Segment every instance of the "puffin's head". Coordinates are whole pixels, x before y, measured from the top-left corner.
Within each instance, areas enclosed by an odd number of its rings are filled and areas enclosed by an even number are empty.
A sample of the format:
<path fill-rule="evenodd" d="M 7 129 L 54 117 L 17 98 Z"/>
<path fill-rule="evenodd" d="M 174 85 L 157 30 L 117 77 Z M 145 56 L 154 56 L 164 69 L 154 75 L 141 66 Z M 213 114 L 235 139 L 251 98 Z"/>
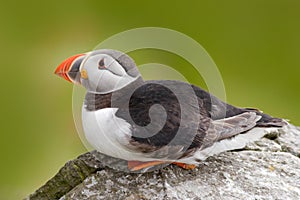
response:
<path fill-rule="evenodd" d="M 97 93 L 107 93 L 115 91 L 120 89 L 139 78 L 141 76 L 134 62 L 130 57 L 123 53 L 118 51 L 105 49 L 103 50 L 98 50 L 83 54 L 79 54 L 71 57 L 67 59 L 59 65 L 55 71 L 55 75 L 56 74 L 71 82 L 81 84 L 90 92 Z"/>

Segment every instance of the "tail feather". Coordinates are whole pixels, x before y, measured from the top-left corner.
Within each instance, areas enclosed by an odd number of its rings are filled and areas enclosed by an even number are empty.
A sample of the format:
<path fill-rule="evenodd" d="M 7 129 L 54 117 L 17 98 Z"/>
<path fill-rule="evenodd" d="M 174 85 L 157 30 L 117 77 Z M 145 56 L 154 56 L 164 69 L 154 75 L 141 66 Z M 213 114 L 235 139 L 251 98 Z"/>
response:
<path fill-rule="evenodd" d="M 257 109 L 249 108 L 245 108 L 245 111 L 248 112 L 254 112 L 258 115 L 262 117 L 261 118 L 259 121 L 257 121 L 256 127 L 282 127 L 288 124 L 286 121 L 286 120 L 278 118 L 273 118 L 272 116 L 265 114 L 261 111 Z"/>

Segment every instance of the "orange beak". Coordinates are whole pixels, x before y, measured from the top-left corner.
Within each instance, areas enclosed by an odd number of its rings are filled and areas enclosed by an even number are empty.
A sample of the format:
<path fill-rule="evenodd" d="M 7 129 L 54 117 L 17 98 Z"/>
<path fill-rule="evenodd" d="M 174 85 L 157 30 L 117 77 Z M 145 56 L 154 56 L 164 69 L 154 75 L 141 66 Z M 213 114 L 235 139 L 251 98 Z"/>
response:
<path fill-rule="evenodd" d="M 74 62 L 78 57 L 85 55 L 86 54 L 77 54 L 77 55 L 70 57 L 64 61 L 56 68 L 55 73 L 57 75 L 61 77 L 70 82 L 74 82 L 73 81 L 70 77 L 68 73 L 71 69 Z"/>

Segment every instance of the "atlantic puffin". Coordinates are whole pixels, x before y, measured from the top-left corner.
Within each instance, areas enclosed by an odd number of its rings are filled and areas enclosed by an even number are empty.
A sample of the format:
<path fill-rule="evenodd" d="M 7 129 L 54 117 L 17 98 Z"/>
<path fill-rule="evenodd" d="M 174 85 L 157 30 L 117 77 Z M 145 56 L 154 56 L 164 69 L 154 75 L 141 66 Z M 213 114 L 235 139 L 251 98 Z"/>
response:
<path fill-rule="evenodd" d="M 248 143 L 259 139 L 269 132 L 287 125 L 287 121 L 262 113 L 259 109 L 247 108 L 240 108 L 226 103 L 202 89 L 192 84 L 174 80 L 144 81 L 141 76 L 135 63 L 128 55 L 119 51 L 107 49 L 102 49 L 76 55 L 67 59 L 56 68 L 55 73 L 70 82 L 84 86 L 86 90 L 86 94 L 82 109 L 82 124 L 86 139 L 96 150 L 106 155 L 128 161 L 129 170 L 136 171 L 162 164 L 173 163 L 185 169 L 193 169 L 200 163 L 210 156 L 229 150 L 241 149 Z"/>

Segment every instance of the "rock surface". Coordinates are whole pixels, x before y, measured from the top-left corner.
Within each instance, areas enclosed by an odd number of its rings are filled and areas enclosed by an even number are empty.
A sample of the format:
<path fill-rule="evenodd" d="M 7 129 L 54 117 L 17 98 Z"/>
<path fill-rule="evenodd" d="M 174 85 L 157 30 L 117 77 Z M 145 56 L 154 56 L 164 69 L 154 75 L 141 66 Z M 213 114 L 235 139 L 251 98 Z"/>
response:
<path fill-rule="evenodd" d="M 87 199 L 124 199 L 128 200 L 143 199 L 237 199 L 300 199 L 300 129 L 291 125 L 290 127 L 268 135 L 259 141 L 248 145 L 245 149 L 237 151 L 223 153 L 209 158 L 200 165 L 195 170 L 184 170 L 176 166 L 170 165 L 158 170 L 152 172 L 142 173 L 128 173 L 109 168 L 102 164 L 107 162 L 109 166 L 116 166 L 115 163 L 120 161 L 94 152 L 84 154 L 72 161 L 70 161 L 59 171 L 57 175 L 34 193 L 27 198 L 30 199 L 59 199 L 63 200 L 72 199 L 78 200 Z"/>

